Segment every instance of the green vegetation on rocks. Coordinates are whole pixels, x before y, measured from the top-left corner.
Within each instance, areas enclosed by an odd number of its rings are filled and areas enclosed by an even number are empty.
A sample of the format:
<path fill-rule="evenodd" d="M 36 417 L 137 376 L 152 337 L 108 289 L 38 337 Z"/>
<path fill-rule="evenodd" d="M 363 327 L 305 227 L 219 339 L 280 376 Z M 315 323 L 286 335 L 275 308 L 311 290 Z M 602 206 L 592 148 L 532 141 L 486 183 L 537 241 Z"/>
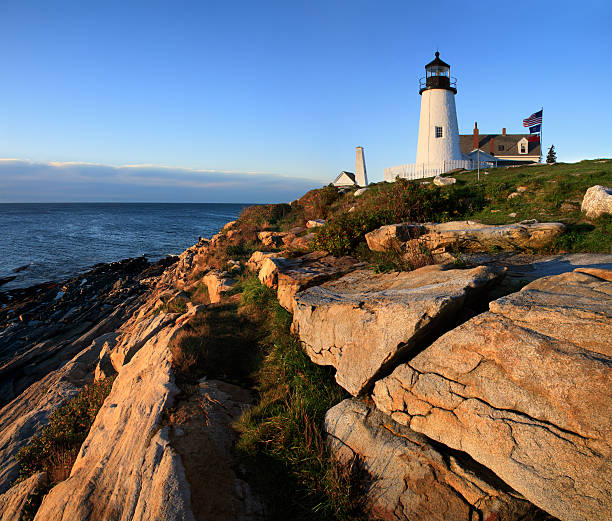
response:
<path fill-rule="evenodd" d="M 27 446 L 23 447 L 16 456 L 20 466 L 20 481 L 40 472 L 47 472 L 51 485 L 61 481 L 68 477 L 81 446 L 88 434 L 98 412 L 112 388 L 114 376 L 86 386 L 82 391 L 52 414 L 48 425 L 42 430 L 41 434 L 32 438 Z"/>
<path fill-rule="evenodd" d="M 256 374 L 258 400 L 255 406 L 246 412 L 237 426 L 241 434 L 238 448 L 248 468 L 253 470 L 252 476 L 258 491 L 269 499 L 271 519 L 291 519 L 314 520 L 322 519 L 355 520 L 363 518 L 363 476 L 356 465 L 340 466 L 330 457 L 323 438 L 322 428 L 325 412 L 346 397 L 346 393 L 334 382 L 331 369 L 314 365 L 304 353 L 297 338 L 290 334 L 291 315 L 279 305 L 273 292 L 254 277 L 246 283 L 240 305 L 258 318 L 260 330 L 265 334 L 259 343 L 266 356 Z"/>

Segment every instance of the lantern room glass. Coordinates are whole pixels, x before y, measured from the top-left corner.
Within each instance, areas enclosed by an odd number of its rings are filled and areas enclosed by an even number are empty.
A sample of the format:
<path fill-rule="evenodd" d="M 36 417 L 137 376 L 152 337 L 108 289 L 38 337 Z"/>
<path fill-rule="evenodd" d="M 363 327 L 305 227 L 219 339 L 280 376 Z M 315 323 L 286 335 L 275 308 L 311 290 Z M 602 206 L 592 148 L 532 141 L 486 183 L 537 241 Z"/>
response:
<path fill-rule="evenodd" d="M 437 65 L 435 66 L 427 67 L 426 70 L 426 77 L 441 76 L 450 77 L 450 71 L 449 67 L 446 67 Z"/>

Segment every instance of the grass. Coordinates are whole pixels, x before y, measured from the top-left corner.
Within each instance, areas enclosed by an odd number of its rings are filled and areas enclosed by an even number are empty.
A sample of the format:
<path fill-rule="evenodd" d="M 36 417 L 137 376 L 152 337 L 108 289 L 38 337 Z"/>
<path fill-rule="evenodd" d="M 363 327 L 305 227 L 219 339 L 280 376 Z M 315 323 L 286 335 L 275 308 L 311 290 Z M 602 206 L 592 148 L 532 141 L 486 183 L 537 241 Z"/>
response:
<path fill-rule="evenodd" d="M 154 309 L 154 314 L 165 313 L 177 313 L 184 314 L 187 310 L 187 303 L 189 300 L 188 298 L 180 295 L 177 296 L 161 304 Z"/>
<path fill-rule="evenodd" d="M 32 438 L 29 443 L 18 452 L 16 457 L 19 463 L 20 471 L 19 481 L 26 479 L 36 473 L 41 472 L 46 472 L 51 486 L 66 479 L 69 475 L 77 455 L 83 442 L 87 436 L 98 412 L 111 390 L 114 378 L 110 377 L 104 380 L 93 383 L 87 386 L 77 395 L 53 413 L 47 426 L 43 428 L 41 434 Z"/>
<path fill-rule="evenodd" d="M 297 338 L 290 333 L 292 316 L 278 304 L 275 293 L 261 284 L 256 276 L 249 275 L 239 280 L 240 296 L 229 297 L 198 315 L 176 336 L 171 346 L 177 383 L 185 394 L 191 393 L 202 376 L 228 381 L 257 391 L 256 404 L 244 414 L 236 427 L 239 432 L 238 453 L 248 479 L 266 503 L 270 519 L 322 520 L 327 519 L 340 521 L 366 519 L 362 514 L 364 497 L 362 489 L 364 477 L 356 462 L 346 465 L 338 465 L 327 451 L 322 430 L 324 416 L 327 410 L 348 396 L 335 382 L 331 369 L 314 365 L 304 353 Z"/>
<path fill-rule="evenodd" d="M 270 519 L 294 519 L 305 520 L 334 519 L 338 520 L 363 519 L 363 476 L 358 465 L 340 466 L 329 455 L 323 439 L 322 426 L 325 412 L 348 395 L 335 383 L 330 369 L 314 365 L 304 353 L 297 338 L 290 334 L 291 315 L 279 305 L 273 292 L 253 277 L 245 285 L 240 307 L 256 317 L 262 336 L 259 343 L 265 357 L 255 376 L 259 396 L 257 404 L 245 413 L 237 426 L 240 432 L 238 448 L 258 491 L 269 498 Z"/>

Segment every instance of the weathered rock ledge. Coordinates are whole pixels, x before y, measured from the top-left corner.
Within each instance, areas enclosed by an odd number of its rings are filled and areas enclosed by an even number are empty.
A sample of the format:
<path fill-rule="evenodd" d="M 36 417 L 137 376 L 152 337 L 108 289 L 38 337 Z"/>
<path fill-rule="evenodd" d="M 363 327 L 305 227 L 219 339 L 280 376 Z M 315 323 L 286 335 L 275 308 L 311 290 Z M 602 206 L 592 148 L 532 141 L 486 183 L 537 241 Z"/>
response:
<path fill-rule="evenodd" d="M 367 473 L 370 479 L 367 492 L 369 510 L 378 519 L 398 520 L 457 521 L 471 521 L 475 519 L 494 519 L 498 521 L 508 521 L 518 519 L 532 509 L 531 505 L 487 469 L 478 464 L 465 454 L 450 450 L 396 422 L 373 407 L 356 398 L 342 402 L 327 412 L 325 420 L 328 446 L 340 461 L 348 463 L 354 459 Z"/>
<path fill-rule="evenodd" d="M 487 225 L 472 221 L 455 221 L 443 223 L 426 223 L 422 224 L 406 223 L 387 225 L 366 234 L 366 240 L 370 249 L 374 251 L 385 251 L 393 248 L 406 249 L 414 243 L 423 245 L 435 253 L 446 251 L 450 249 L 459 251 L 472 252 L 486 252 L 494 248 L 500 248 L 506 250 L 538 249 L 545 246 L 566 229 L 565 225 L 561 223 L 540 223 L 534 220 L 529 220 L 517 223 L 504 225 Z"/>
<path fill-rule="evenodd" d="M 295 295 L 293 330 L 298 334 L 309 357 L 317 364 L 335 366 L 337 382 L 354 396 L 368 389 L 381 372 L 392 369 L 399 359 L 424 346 L 424 341 L 430 336 L 450 328 L 468 296 L 474 296 L 496 282 L 502 274 L 484 266 L 466 270 L 446 270 L 439 266 L 429 266 L 410 272 L 376 274 L 369 270 L 356 271 L 337 280 L 299 292 Z"/>
<path fill-rule="evenodd" d="M 612 451 L 610 441 L 612 437 L 612 284 L 603 278 L 578 272 L 538 279 L 516 293 L 491 302 L 490 311 L 479 315 L 446 334 L 409 362 L 400 366 L 389 376 L 376 383 L 373 396 L 377 407 L 398 422 L 452 448 L 466 452 L 535 504 L 564 521 L 595 520 L 610 518 L 612 513 Z"/>

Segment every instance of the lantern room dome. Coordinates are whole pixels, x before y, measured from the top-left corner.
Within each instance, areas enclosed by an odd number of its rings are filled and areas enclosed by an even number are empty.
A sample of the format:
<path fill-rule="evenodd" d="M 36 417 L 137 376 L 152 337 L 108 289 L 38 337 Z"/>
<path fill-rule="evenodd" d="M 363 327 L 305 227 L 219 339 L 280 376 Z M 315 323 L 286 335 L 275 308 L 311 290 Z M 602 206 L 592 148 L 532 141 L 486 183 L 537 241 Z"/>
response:
<path fill-rule="evenodd" d="M 425 66 L 426 70 L 432 67 L 444 67 L 450 69 L 450 65 L 446 63 L 438 57 L 440 53 L 436 51 L 435 55 L 435 59 L 426 65 Z"/>

